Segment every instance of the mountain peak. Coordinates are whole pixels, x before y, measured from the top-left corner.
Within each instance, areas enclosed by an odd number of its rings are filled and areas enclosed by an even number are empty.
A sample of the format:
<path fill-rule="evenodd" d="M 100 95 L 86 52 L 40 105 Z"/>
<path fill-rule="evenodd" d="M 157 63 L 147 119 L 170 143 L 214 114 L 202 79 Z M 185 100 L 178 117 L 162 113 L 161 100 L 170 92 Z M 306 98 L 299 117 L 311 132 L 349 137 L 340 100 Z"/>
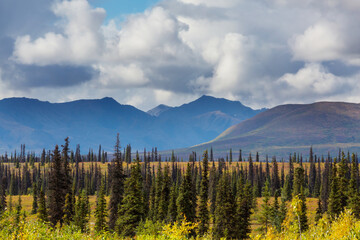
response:
<path fill-rule="evenodd" d="M 160 115 L 164 112 L 172 108 L 172 107 L 162 104 L 161 104 L 156 107 L 146 112 L 149 114 L 149 115 L 158 117 Z"/>

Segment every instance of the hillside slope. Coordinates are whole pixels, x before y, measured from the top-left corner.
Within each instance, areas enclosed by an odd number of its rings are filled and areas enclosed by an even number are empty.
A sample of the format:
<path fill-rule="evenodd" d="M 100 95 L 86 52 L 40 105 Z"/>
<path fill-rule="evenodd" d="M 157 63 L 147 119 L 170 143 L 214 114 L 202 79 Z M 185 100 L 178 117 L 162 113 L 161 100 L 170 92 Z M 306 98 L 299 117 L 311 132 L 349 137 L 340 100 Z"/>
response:
<path fill-rule="evenodd" d="M 195 146 L 192 150 L 200 150 L 211 147 L 211 146 L 218 151 L 226 151 L 230 148 L 237 149 L 242 149 L 247 152 L 252 151 L 259 151 L 263 153 L 274 154 L 287 154 L 298 150 L 307 153 L 309 147 L 313 145 L 315 149 L 325 154 L 328 151 L 333 151 L 339 148 L 346 148 L 354 150 L 360 150 L 360 104 L 337 102 L 319 102 L 312 104 L 297 104 L 281 105 L 261 113 L 252 118 L 244 121 L 229 128 L 213 140 L 207 143 Z"/>

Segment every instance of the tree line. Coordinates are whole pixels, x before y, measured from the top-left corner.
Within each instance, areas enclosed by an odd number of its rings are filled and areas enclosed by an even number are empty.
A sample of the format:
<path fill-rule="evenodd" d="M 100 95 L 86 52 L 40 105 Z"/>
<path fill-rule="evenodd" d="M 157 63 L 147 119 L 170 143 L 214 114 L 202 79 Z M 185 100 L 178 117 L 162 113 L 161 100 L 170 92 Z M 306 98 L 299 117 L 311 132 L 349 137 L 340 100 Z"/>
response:
<path fill-rule="evenodd" d="M 32 214 L 37 214 L 38 219 L 55 227 L 73 224 L 83 231 L 89 231 L 90 210 L 89 195 L 96 195 L 95 224 L 95 232 L 111 231 L 116 232 L 121 236 L 131 237 L 136 235 L 137 227 L 145 222 L 175 224 L 184 221 L 196 223 L 196 228 L 190 232 L 190 236 L 199 236 L 210 235 L 216 239 L 224 238 L 231 239 L 247 239 L 251 231 L 250 216 L 255 213 L 265 232 L 270 226 L 280 231 L 289 211 L 289 201 L 296 207 L 296 222 L 299 226 L 299 231 L 306 231 L 308 225 L 306 197 L 318 198 L 318 206 L 316 212 L 316 222 L 325 214 L 332 220 L 348 207 L 356 217 L 360 217 L 359 172 L 357 155 L 339 151 L 338 157 L 316 156 L 310 147 L 309 159 L 305 160 L 309 164 L 304 164 L 302 156 L 296 153 L 290 155 L 288 161 L 288 170 L 285 171 L 285 161 L 267 157 L 262 162 L 258 153 L 254 157 L 250 154 L 245 158 L 240 150 L 238 160 L 233 159 L 231 149 L 228 157 L 215 160 L 212 149 L 203 153 L 199 161 L 195 151 L 190 155 L 185 169 L 179 166 L 179 160 L 174 154 L 163 162 L 155 149 L 150 153 L 144 152 L 142 157 L 137 151 L 133 160 L 131 153 L 131 145 L 122 151 L 118 134 L 111 161 L 107 163 L 107 154 L 99 148 L 98 157 L 91 153 L 81 157 L 79 145 L 74 154 L 69 148 L 68 137 L 62 146 L 55 146 L 54 150 L 48 153 L 44 150 L 39 159 L 33 154 L 25 155 L 25 145 L 22 149 L 19 157 L 2 156 L 0 167 L 0 210 L 2 214 L 6 211 L 12 211 L 13 203 L 12 196 L 31 193 L 33 198 Z M 102 161 L 107 164 L 107 170 L 103 173 L 98 164 Z M 21 203 L 20 198 L 14 210 L 20 215 Z M 90 168 L 85 170 L 84 164 L 86 160 L 91 162 Z M 258 197 L 262 197 L 260 208 L 255 204 Z M 15 167 L 10 167 L 6 162 L 15 163 Z M 11 195 L 7 204 L 6 195 Z"/>

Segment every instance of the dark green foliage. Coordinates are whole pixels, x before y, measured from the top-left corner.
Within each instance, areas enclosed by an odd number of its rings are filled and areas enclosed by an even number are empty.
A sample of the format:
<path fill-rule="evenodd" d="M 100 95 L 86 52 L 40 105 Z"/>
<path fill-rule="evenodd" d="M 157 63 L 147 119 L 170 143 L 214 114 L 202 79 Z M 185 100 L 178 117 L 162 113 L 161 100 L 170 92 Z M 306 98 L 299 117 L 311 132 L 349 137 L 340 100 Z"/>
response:
<path fill-rule="evenodd" d="M 161 188 L 160 198 L 158 208 L 158 219 L 161 220 L 167 219 L 166 218 L 168 213 L 168 208 L 170 197 L 170 193 L 171 181 L 169 173 L 169 168 L 168 163 L 165 167 L 163 175 L 163 180 Z"/>
<path fill-rule="evenodd" d="M 72 191 L 70 191 L 70 192 L 66 194 L 65 199 L 64 211 L 64 215 L 63 220 L 65 224 L 69 224 L 73 221 L 75 213 L 75 209 L 74 202 L 75 202 L 74 197 Z"/>
<path fill-rule="evenodd" d="M 345 155 L 343 151 L 341 154 L 342 155 L 341 160 L 339 164 L 339 170 L 338 174 L 339 180 L 339 192 L 340 198 L 341 210 L 345 209 L 346 205 L 347 207 L 348 195 L 348 187 L 349 181 L 347 177 L 349 171 L 347 157 L 346 159 Z"/>
<path fill-rule="evenodd" d="M 14 224 L 17 229 L 20 223 L 21 217 L 22 204 L 21 195 L 19 195 L 18 202 L 16 206 L 16 211 L 15 213 Z"/>
<path fill-rule="evenodd" d="M 0 217 L 3 212 L 4 212 L 7 205 L 6 200 L 6 187 L 7 183 L 5 175 L 1 180 L 0 187 Z"/>
<path fill-rule="evenodd" d="M 172 223 L 176 221 L 178 215 L 177 210 L 177 205 L 176 203 L 178 196 L 177 186 L 174 184 L 173 184 L 170 190 L 170 197 L 168 211 L 168 222 Z"/>
<path fill-rule="evenodd" d="M 291 182 L 289 174 L 288 176 L 287 174 L 283 189 L 282 190 L 282 194 L 285 200 L 287 201 L 291 200 L 292 196 Z"/>
<path fill-rule="evenodd" d="M 273 205 L 271 207 L 271 224 L 279 233 L 281 230 L 281 226 L 282 222 L 280 208 L 278 198 L 279 195 L 278 192 L 279 191 L 275 192 L 275 196 Z"/>
<path fill-rule="evenodd" d="M 65 144 L 63 145 L 62 146 L 62 159 L 63 165 L 64 177 L 63 181 L 64 181 L 63 186 L 63 190 L 65 197 L 67 193 L 71 194 L 72 190 L 71 188 L 72 184 L 71 171 L 69 164 L 69 159 L 70 161 L 69 154 L 69 138 L 68 136 L 65 140 Z"/>
<path fill-rule="evenodd" d="M 299 195 L 301 191 L 301 189 L 303 189 L 304 184 L 305 180 L 304 169 L 302 167 L 298 167 L 295 169 L 294 176 L 293 194 L 293 196 Z"/>
<path fill-rule="evenodd" d="M 262 195 L 263 197 L 263 202 L 261 206 L 261 210 L 259 218 L 259 222 L 262 224 L 265 229 L 266 232 L 268 228 L 271 220 L 271 218 L 272 212 L 270 204 L 270 192 L 269 183 L 267 180 L 263 189 Z"/>
<path fill-rule="evenodd" d="M 209 169 L 208 162 L 208 153 L 206 150 L 203 155 L 202 165 L 201 184 L 199 198 L 200 196 L 199 205 L 199 211 L 198 218 L 200 222 L 199 221 L 198 231 L 200 236 L 201 236 L 207 232 L 209 227 L 209 220 L 208 199 L 208 187 L 209 183 L 208 178 L 208 167 Z M 231 153 L 231 158 L 230 158 L 232 161 L 232 155 Z"/>
<path fill-rule="evenodd" d="M 209 191 L 210 209 L 210 214 L 213 215 L 215 211 L 216 194 L 217 178 L 217 173 L 216 168 L 214 164 L 214 162 L 212 162 L 212 166 L 210 170 L 209 177 Z"/>
<path fill-rule="evenodd" d="M 155 199 L 153 207 L 153 219 L 154 221 L 163 220 L 163 216 L 161 217 L 159 214 L 160 207 L 160 202 L 162 193 L 163 181 L 163 174 L 160 162 L 158 165 L 158 167 L 155 183 Z M 162 216 L 163 214 L 162 212 Z"/>
<path fill-rule="evenodd" d="M 244 187 L 242 180 L 243 179 L 239 179 L 238 182 L 237 199 L 236 197 L 237 207 L 237 238 L 242 239 L 246 239 L 248 238 L 251 231 L 251 227 L 250 218 L 252 211 L 253 205 L 253 201 L 252 188 L 249 182 L 247 182 Z"/>
<path fill-rule="evenodd" d="M 136 164 L 131 166 L 131 170 L 130 177 L 126 179 L 124 187 L 124 196 L 121 207 L 119 213 L 119 218 L 117 222 L 118 229 L 118 233 L 122 236 L 131 237 L 135 235 L 136 228 L 143 219 L 144 217 L 142 186 L 142 179 L 140 165 L 138 161 Z"/>
<path fill-rule="evenodd" d="M 299 221 L 300 228 L 302 232 L 308 229 L 308 221 L 306 213 L 307 209 L 306 202 L 306 198 L 304 192 L 304 186 L 303 188 L 305 178 L 304 171 L 304 170 L 301 165 L 300 167 L 295 168 L 294 180 L 294 184 L 293 197 L 298 196 L 300 209 L 298 213 L 297 213 Z"/>
<path fill-rule="evenodd" d="M 248 169 L 248 179 L 251 184 L 252 186 L 254 182 L 254 169 L 252 157 L 250 152 L 249 156 L 248 161 L 249 164 Z"/>
<path fill-rule="evenodd" d="M 37 202 L 38 194 L 38 188 L 36 182 L 33 183 L 33 188 L 32 192 L 33 196 L 33 202 L 32 207 L 31 214 L 35 214 L 37 213 L 38 205 L 38 200 Z"/>
<path fill-rule="evenodd" d="M 312 146 L 310 149 L 309 161 L 310 165 L 309 176 L 309 188 L 310 194 L 314 195 L 315 186 L 316 176 L 316 168 L 315 166 L 313 153 Z"/>
<path fill-rule="evenodd" d="M 300 222 L 300 226 L 301 232 L 305 231 L 307 230 L 309 226 L 308 223 L 308 219 L 306 213 L 307 212 L 306 199 L 305 195 L 303 191 L 303 187 L 301 187 L 301 189 L 300 194 L 298 194 L 300 202 L 300 212 L 298 217 L 299 217 Z"/>
<path fill-rule="evenodd" d="M 324 171 L 323 169 L 322 177 L 320 195 L 322 207 L 322 212 L 326 212 L 328 207 L 328 200 L 330 193 L 330 170 L 330 157 L 328 157 L 325 162 Z"/>
<path fill-rule="evenodd" d="M 63 167 L 59 150 L 57 144 L 53 153 L 52 162 L 50 170 L 49 183 L 49 211 L 48 211 L 50 223 L 54 226 L 59 222 L 62 226 L 64 212 L 63 211 L 65 200 L 64 188 L 65 180 L 64 182 L 65 177 Z"/>
<path fill-rule="evenodd" d="M 121 157 L 121 153 L 119 135 L 118 133 L 115 147 L 114 156 L 115 158 L 112 164 L 111 171 L 111 188 L 110 192 L 109 215 L 109 228 L 110 230 L 114 230 L 117 219 L 118 219 L 119 207 L 122 201 L 123 195 L 123 184 L 124 178 L 122 162 Z"/>
<path fill-rule="evenodd" d="M 317 210 L 316 208 L 315 222 L 318 223 L 318 222 L 322 217 L 323 210 L 322 209 L 321 199 L 319 197 L 318 203 Z"/>
<path fill-rule="evenodd" d="M 272 168 L 271 185 L 271 191 L 274 196 L 276 194 L 274 193 L 280 189 L 280 180 L 279 175 L 278 166 L 275 155 L 272 159 Z"/>
<path fill-rule="evenodd" d="M 178 219 L 180 222 L 184 217 L 188 220 L 186 221 L 194 222 L 196 217 L 195 208 L 196 203 L 195 203 L 194 199 L 193 184 L 192 179 L 191 168 L 190 163 L 188 163 L 185 175 L 180 186 L 179 193 L 177 201 L 177 205 Z"/>
<path fill-rule="evenodd" d="M 48 222 L 48 218 L 46 206 L 45 195 L 43 190 L 42 187 L 39 193 L 39 205 L 38 209 L 37 214 L 38 219 L 42 222 Z"/>
<path fill-rule="evenodd" d="M 83 190 L 79 196 L 77 202 L 76 200 L 75 214 L 74 219 L 74 223 L 81 231 L 82 232 L 87 232 L 89 227 L 88 225 L 90 216 L 90 206 L 88 196 L 85 190 Z"/>
<path fill-rule="evenodd" d="M 107 209 L 105 196 L 105 192 L 104 181 L 103 181 L 99 192 L 97 196 L 95 214 L 95 228 L 94 228 L 96 232 L 106 231 L 107 227 L 106 221 L 107 213 Z"/>
<path fill-rule="evenodd" d="M 348 202 L 349 207 L 352 211 L 354 215 L 358 218 L 360 217 L 360 198 L 357 184 L 358 174 L 357 167 L 358 163 L 355 154 L 352 154 L 351 174 L 351 179 L 350 179 L 348 196 L 349 196 Z"/>
<path fill-rule="evenodd" d="M 329 198 L 328 203 L 328 212 L 331 217 L 334 218 L 340 214 L 343 209 L 342 207 L 341 200 L 341 195 L 339 185 L 339 178 L 337 175 L 337 165 L 335 160 L 332 169 L 332 175 L 331 179 L 332 179 L 331 185 L 331 189 Z"/>
<path fill-rule="evenodd" d="M 217 239 L 223 238 L 228 239 L 232 239 L 236 238 L 237 229 L 236 214 L 233 212 L 236 208 L 235 200 L 230 186 L 230 179 L 227 173 L 224 173 L 219 181 L 217 188 L 216 205 L 214 227 L 214 237 Z"/>

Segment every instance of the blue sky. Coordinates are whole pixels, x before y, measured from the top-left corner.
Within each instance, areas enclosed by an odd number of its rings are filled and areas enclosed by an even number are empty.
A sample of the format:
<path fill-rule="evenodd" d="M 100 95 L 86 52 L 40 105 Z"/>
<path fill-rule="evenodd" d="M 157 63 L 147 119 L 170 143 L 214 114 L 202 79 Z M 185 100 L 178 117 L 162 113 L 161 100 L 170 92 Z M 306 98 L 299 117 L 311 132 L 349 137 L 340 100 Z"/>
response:
<path fill-rule="evenodd" d="M 105 9 L 107 14 L 107 20 L 108 20 L 121 17 L 124 15 L 135 13 L 140 13 L 144 11 L 148 8 L 154 5 L 158 2 L 160 1 L 156 0 L 92 0 L 91 5 L 95 7 L 100 7 Z"/>

